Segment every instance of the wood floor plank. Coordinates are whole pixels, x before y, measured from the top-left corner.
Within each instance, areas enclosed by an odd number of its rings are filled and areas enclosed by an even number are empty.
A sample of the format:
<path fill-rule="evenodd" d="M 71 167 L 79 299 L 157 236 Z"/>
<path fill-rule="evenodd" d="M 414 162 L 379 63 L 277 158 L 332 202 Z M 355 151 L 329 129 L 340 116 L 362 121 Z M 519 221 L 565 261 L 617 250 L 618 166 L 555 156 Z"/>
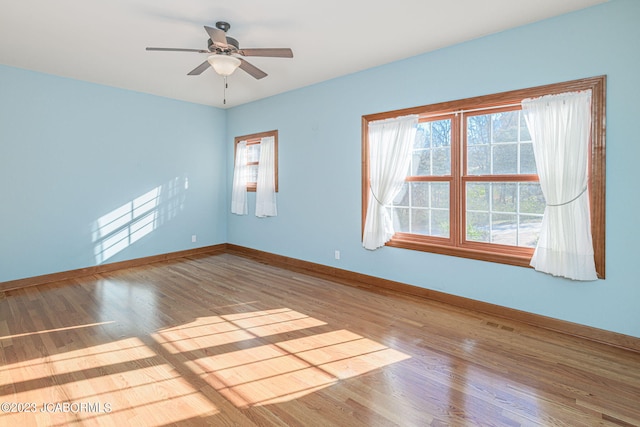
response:
<path fill-rule="evenodd" d="M 54 426 L 331 426 L 640 426 L 640 354 L 468 310 L 364 285 L 350 286 L 226 253 L 214 255 L 202 254 L 6 292 L 0 297 L 0 425 Z"/>

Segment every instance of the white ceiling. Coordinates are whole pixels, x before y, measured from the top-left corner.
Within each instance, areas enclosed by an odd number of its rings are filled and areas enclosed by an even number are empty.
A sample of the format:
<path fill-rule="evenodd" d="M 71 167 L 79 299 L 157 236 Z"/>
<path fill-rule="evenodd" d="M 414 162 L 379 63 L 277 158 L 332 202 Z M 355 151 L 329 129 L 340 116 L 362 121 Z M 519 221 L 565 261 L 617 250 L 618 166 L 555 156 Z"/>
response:
<path fill-rule="evenodd" d="M 216 107 L 230 107 L 362 70 L 597 4 L 608 0 L 329 0 L 310 2 L 298 0 L 181 0 L 0 0 L 0 64 L 12 66 Z M 294 59 L 251 57 L 249 61 L 270 75 L 258 81 L 240 70 L 229 77 L 227 104 L 223 105 L 223 79 L 209 69 L 199 76 L 187 76 L 188 72 L 206 59 L 206 54 L 177 52 L 147 52 L 145 46 L 206 49 L 208 36 L 202 26 L 214 26 L 219 19 L 231 23 L 228 35 L 238 39 L 241 47 L 291 47 L 294 53 Z"/>

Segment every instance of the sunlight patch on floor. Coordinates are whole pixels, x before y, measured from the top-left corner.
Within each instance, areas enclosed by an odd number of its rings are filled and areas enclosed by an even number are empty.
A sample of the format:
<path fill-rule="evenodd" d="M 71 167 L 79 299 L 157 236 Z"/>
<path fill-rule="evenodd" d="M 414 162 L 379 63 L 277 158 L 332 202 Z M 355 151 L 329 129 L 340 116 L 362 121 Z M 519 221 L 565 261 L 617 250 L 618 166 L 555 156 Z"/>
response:
<path fill-rule="evenodd" d="M 0 425 L 37 425 L 83 425 L 93 419 L 101 426 L 106 419 L 115 425 L 130 425 L 139 419 L 139 425 L 162 425 L 183 420 L 185 409 L 190 416 L 209 416 L 219 412 L 215 405 L 153 350 L 136 337 L 54 354 L 20 363 L 9 364 L 0 368 L 0 377 L 5 384 L 5 378 L 11 378 L 11 383 L 19 383 L 21 391 L 3 396 L 3 401 L 16 402 L 35 402 L 34 391 L 37 395 L 37 411 L 33 413 L 10 413 L 0 414 Z M 55 408 L 54 404 L 60 402 L 89 405 L 102 411 L 78 411 L 59 409 L 55 412 L 47 412 L 42 405 L 51 404 L 50 409 Z"/>
<path fill-rule="evenodd" d="M 290 401 L 329 387 L 340 382 L 407 359 L 408 355 L 344 329 L 332 330 L 327 323 L 288 308 L 196 318 L 193 322 L 160 330 L 145 337 L 134 337 L 93 344 L 94 335 L 90 333 L 76 334 L 71 327 L 4 336 L 0 341 L 4 349 L 12 346 L 12 339 L 19 340 L 24 349 L 35 356 L 16 363 L 8 363 L 0 368 L 1 384 L 14 384 L 1 396 L 6 402 L 70 402 L 94 405 L 102 411 L 15 413 L 0 413 L 0 425 L 113 425 L 139 425 L 162 426 L 191 419 L 201 419 L 221 413 L 218 409 L 229 402 L 240 409 Z M 111 322 L 76 326 L 83 329 L 94 327 L 101 328 Z M 105 336 L 96 331 L 95 340 L 104 340 Z M 47 354 L 47 349 L 58 349 L 52 354 Z"/>
<path fill-rule="evenodd" d="M 408 355 L 344 329 L 315 334 L 295 339 L 283 340 L 263 345 L 264 338 L 326 325 L 326 323 L 290 309 L 274 310 L 201 318 L 192 323 L 158 332 L 154 338 L 173 353 L 183 351 L 192 352 L 185 365 L 236 406 L 241 408 L 270 404 L 292 400 L 333 385 L 342 380 L 358 376 L 397 362 L 408 359 Z M 224 347 L 230 342 L 229 329 L 241 340 L 260 338 L 261 345 L 252 345 L 245 349 L 225 351 Z M 207 344 L 205 352 L 201 344 Z M 220 318 L 229 324 L 221 323 Z"/>

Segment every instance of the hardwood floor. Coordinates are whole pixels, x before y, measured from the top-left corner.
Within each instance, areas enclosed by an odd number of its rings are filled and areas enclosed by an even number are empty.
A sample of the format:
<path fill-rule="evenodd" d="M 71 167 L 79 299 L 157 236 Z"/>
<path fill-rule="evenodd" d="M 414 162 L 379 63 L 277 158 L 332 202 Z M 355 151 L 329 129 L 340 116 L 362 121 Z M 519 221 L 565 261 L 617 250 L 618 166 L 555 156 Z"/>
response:
<path fill-rule="evenodd" d="M 211 256 L 201 255 L 0 294 L 0 425 L 15 426 L 166 426 L 170 425 L 259 426 L 468 426 L 640 426 L 640 354 L 409 296 L 350 287 L 229 254 Z"/>

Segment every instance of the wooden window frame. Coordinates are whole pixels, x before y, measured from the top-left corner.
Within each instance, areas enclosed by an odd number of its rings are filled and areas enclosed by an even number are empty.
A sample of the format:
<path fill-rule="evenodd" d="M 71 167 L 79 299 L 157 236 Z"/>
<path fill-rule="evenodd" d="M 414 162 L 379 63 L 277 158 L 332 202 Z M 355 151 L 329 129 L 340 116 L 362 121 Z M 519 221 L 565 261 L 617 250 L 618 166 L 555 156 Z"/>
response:
<path fill-rule="evenodd" d="M 278 130 L 273 130 L 264 132 L 235 137 L 234 140 L 234 166 L 235 164 L 235 156 L 237 152 L 237 146 L 240 141 L 246 141 L 248 146 L 255 145 L 259 145 L 263 137 L 274 137 L 274 167 L 275 191 L 278 192 Z M 255 192 L 257 188 L 257 182 L 249 182 L 247 185 L 247 192 Z M 247 162 L 248 166 L 258 165 L 259 162 Z"/>
<path fill-rule="evenodd" d="M 593 77 L 482 96 L 362 116 L 362 232 L 364 228 L 369 194 L 369 157 L 368 126 L 370 122 L 407 115 L 416 114 L 422 119 L 448 114 L 456 118 L 456 112 L 497 108 L 486 113 L 497 112 L 501 106 L 511 106 L 511 110 L 524 99 L 568 92 L 592 90 L 592 112 L 589 167 L 589 190 L 592 233 L 596 270 L 599 278 L 605 279 L 605 174 L 606 76 Z M 408 233 L 396 233 L 386 246 L 403 248 L 519 266 L 528 267 L 534 250 L 531 248 L 467 241 L 465 230 L 465 204 L 463 187 L 467 182 L 494 181 L 493 176 L 465 176 L 466 164 L 466 155 L 461 135 L 466 129 L 452 133 L 451 154 L 451 176 L 427 176 L 424 180 L 428 182 L 450 181 L 450 206 L 451 222 L 449 239 Z M 501 175 L 501 180 L 512 182 L 529 182 L 538 180 L 537 175 Z M 452 127 L 460 126 L 460 122 L 452 121 Z"/>

